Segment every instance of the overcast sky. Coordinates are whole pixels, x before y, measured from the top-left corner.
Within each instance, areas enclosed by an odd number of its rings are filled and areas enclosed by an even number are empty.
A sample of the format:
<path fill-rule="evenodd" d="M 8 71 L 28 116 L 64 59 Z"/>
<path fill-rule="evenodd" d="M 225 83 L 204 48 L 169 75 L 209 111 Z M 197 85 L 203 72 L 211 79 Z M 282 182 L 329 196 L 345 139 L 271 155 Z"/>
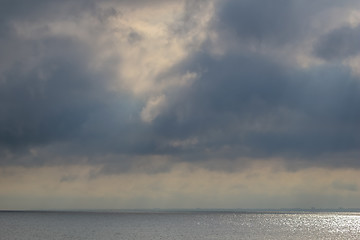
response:
<path fill-rule="evenodd" d="M 2 0 L 0 11 L 0 209 L 43 209 L 186 208 L 317 208 L 360 207 L 360 2 L 356 0 L 149 0 L 32 0 Z"/>

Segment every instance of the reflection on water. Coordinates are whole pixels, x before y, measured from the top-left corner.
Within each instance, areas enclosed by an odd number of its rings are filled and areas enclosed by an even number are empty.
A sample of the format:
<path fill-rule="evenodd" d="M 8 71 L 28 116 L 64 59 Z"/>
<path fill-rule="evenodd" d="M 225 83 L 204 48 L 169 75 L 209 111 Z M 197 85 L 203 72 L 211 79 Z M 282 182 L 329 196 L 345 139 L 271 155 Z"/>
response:
<path fill-rule="evenodd" d="M 85 240 L 146 239 L 211 239 L 215 240 L 240 239 L 268 239 L 272 240 L 295 239 L 305 239 L 309 240 L 328 239 L 352 240 L 359 239 L 360 233 L 360 215 L 356 213 L 232 213 L 208 212 L 186 213 L 121 213 L 49 212 L 0 212 L 0 233 L 1 239 L 12 240 L 36 240 L 47 239 L 61 240 L 68 239 Z"/>

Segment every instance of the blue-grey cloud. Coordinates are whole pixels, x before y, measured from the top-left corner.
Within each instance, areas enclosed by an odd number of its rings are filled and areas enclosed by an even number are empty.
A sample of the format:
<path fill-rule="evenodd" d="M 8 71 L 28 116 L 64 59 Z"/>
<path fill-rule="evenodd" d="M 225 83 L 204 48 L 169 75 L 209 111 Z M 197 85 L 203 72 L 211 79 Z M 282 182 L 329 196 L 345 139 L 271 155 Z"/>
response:
<path fill-rule="evenodd" d="M 86 68 L 86 63 L 85 59 L 89 57 L 86 48 L 80 44 L 69 39 L 47 39 L 42 43 L 32 43 L 36 49 L 36 44 L 41 44 L 44 51 L 61 53 L 54 56 L 49 56 L 42 64 L 28 72 L 23 73 L 20 64 L 15 66 L 4 73 L 0 90 L 1 100 L 2 105 L 0 117 L 1 125 L 0 143 L 16 146 L 28 143 L 47 143 L 50 141 L 72 136 L 78 131 L 81 125 L 92 111 L 104 105 L 111 97 L 111 93 L 105 90 L 101 80 L 109 76 L 89 72 Z"/>
<path fill-rule="evenodd" d="M 209 48 L 210 40 L 206 41 L 200 51 L 191 53 L 180 63 L 158 76 L 159 82 L 190 72 L 198 75 L 190 87 L 169 87 L 163 91 L 167 104 L 150 123 L 141 120 L 141 112 L 146 104 L 147 96 L 140 97 L 124 90 L 110 88 L 113 79 L 118 77 L 117 72 L 124 59 L 114 57 L 97 69 L 89 67 L 94 55 L 94 45 L 75 37 L 50 34 L 46 27 L 36 28 L 38 38 L 26 38 L 19 33 L 13 25 L 14 21 L 46 22 L 51 19 L 75 21 L 80 12 L 85 12 L 97 19 L 98 25 L 89 27 L 90 36 L 97 36 L 108 33 L 104 30 L 107 19 L 121 15 L 121 10 L 111 6 L 105 9 L 97 8 L 96 2 L 76 1 L 57 2 L 37 0 L 30 3 L 19 1 L 6 1 L 0 15 L 0 46 L 3 54 L 0 58 L 0 150 L 1 164 L 39 165 L 50 163 L 63 164 L 82 161 L 105 164 L 104 172 L 130 171 L 134 159 L 162 155 L 177 161 L 204 161 L 211 159 L 268 158 L 279 157 L 291 164 L 295 162 L 336 167 L 341 166 L 359 167 L 360 131 L 360 81 L 345 64 L 327 62 L 322 65 L 303 68 L 289 64 L 286 59 L 275 58 L 246 48 L 219 56 L 214 56 Z M 221 1 L 216 7 L 210 30 L 220 35 L 226 29 L 235 33 L 235 41 L 255 44 L 264 43 L 266 47 L 293 45 L 309 36 L 311 18 L 328 7 L 335 7 L 339 3 L 320 1 L 316 3 L 292 1 L 238 1 Z M 358 54 L 359 49 L 355 43 L 359 32 L 358 28 L 343 27 L 321 36 L 314 48 L 314 54 L 327 60 L 341 59 Z M 182 24 L 172 24 L 169 29 L 179 36 L 190 29 L 196 18 L 188 12 L 199 7 L 204 1 L 188 2 Z M 140 34 L 134 31 L 126 34 L 128 42 L 134 45 L 144 40 Z M 169 170 L 169 165 L 163 165 L 163 171 Z M 34 148 L 41 152 L 32 154 Z M 351 5 L 352 0 L 342 4 Z M 135 1 L 140 6 L 144 1 Z M 344 159 L 340 156 L 350 156 Z"/>
<path fill-rule="evenodd" d="M 302 1 L 290 0 L 277 0 L 270 2 L 259 0 L 241 0 L 237 1 L 229 0 L 219 2 L 216 8 L 216 16 L 214 19 L 214 25 L 219 31 L 227 30 L 234 33 L 240 42 L 247 43 L 254 45 L 270 45 L 280 47 L 302 41 L 311 34 L 314 34 L 312 23 L 318 15 L 331 8 L 343 8 L 355 5 L 353 0 L 348 0 L 340 2 L 336 1 L 312 1 L 306 0 Z"/>
<path fill-rule="evenodd" d="M 299 21 L 302 13 L 298 11 L 296 1 L 283 1 L 281 0 L 269 2 L 258 0 L 253 1 L 247 0 L 243 0 L 241 1 L 225 1 L 221 3 L 218 12 L 218 20 L 219 27 L 229 28 L 229 29 L 234 31 L 241 40 L 259 44 L 268 42 L 276 44 L 283 44 L 299 37 L 302 28 L 303 21 Z"/>
<path fill-rule="evenodd" d="M 277 64 L 263 56 L 249 53 L 242 55 L 230 55 L 220 59 L 201 54 L 188 62 L 184 69 L 204 69 L 203 74 L 194 84 L 189 92 L 176 94 L 172 94 L 175 100 L 172 106 L 154 121 L 159 134 L 172 138 L 180 137 L 184 139 L 197 136 L 204 141 L 202 149 L 213 147 L 217 149 L 231 146 L 234 157 L 245 156 L 281 156 L 291 160 L 300 158 L 311 160 L 324 154 L 351 151 L 357 151 L 360 145 L 359 128 L 360 115 L 357 109 L 360 103 L 360 88 L 359 79 L 351 75 L 350 70 L 345 67 L 338 67 L 330 66 L 309 70 L 289 69 L 284 65 Z"/>
<path fill-rule="evenodd" d="M 359 191 L 358 190 L 358 185 L 354 183 L 346 183 L 342 181 L 334 181 L 332 185 L 333 188 L 336 189 L 348 191 L 355 192 Z"/>
<path fill-rule="evenodd" d="M 360 26 L 354 27 L 354 28 L 347 26 L 345 26 L 334 30 L 328 33 L 321 37 L 315 46 L 314 52 L 317 56 L 326 60 L 340 60 L 358 55 L 360 52 L 360 46 L 359 42 L 360 36 Z"/>

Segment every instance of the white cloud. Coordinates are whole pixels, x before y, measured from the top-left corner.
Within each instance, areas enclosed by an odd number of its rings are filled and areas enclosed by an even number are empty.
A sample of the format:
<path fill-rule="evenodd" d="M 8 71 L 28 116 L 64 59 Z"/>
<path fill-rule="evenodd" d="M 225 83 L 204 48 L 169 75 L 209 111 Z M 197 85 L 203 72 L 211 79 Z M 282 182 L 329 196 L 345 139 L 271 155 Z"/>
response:
<path fill-rule="evenodd" d="M 118 52 L 122 60 L 118 70 L 118 81 L 115 87 L 124 88 L 139 96 L 146 94 L 155 95 L 160 94 L 170 86 L 175 84 L 171 83 L 182 79 L 169 76 L 167 79 L 167 84 L 158 84 L 158 78 L 160 74 L 169 72 L 170 69 L 183 60 L 195 51 L 197 51 L 207 36 L 207 29 L 211 14 L 211 8 L 198 9 L 197 16 L 197 24 L 193 25 L 185 34 L 180 34 L 173 30 L 175 24 L 178 28 L 182 28 L 182 17 L 185 13 L 184 12 L 183 2 L 172 2 L 161 7 L 155 6 L 146 6 L 146 7 L 127 11 L 123 11 L 122 17 L 111 23 L 112 27 L 117 30 L 114 36 L 117 42 L 114 51 Z M 135 43 L 130 41 L 128 37 L 130 33 L 136 33 L 140 38 Z"/>
<path fill-rule="evenodd" d="M 144 122 L 149 123 L 150 123 L 160 114 L 162 109 L 166 106 L 166 99 L 165 95 L 161 95 L 161 96 L 154 97 L 150 99 L 149 100 L 144 108 L 142 109 L 141 114 L 141 118 Z"/>

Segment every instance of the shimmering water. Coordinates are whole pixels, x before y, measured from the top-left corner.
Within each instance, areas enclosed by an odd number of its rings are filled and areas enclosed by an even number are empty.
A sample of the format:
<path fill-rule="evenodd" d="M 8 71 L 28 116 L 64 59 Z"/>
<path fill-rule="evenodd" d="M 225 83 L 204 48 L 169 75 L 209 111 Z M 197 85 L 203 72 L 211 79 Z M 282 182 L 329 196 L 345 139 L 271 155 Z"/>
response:
<path fill-rule="evenodd" d="M 198 239 L 227 240 L 251 239 L 256 240 L 261 239 L 268 240 L 301 239 L 312 240 L 327 239 L 351 240 L 360 239 L 360 213 L 246 213 L 214 212 L 170 213 L 117 213 L 53 212 L 0 212 L 0 240 L 63 240 L 67 239 L 78 240 L 117 240 L 144 239 L 148 240 L 155 239 L 168 239 L 175 240 L 179 239 L 194 240 Z"/>

